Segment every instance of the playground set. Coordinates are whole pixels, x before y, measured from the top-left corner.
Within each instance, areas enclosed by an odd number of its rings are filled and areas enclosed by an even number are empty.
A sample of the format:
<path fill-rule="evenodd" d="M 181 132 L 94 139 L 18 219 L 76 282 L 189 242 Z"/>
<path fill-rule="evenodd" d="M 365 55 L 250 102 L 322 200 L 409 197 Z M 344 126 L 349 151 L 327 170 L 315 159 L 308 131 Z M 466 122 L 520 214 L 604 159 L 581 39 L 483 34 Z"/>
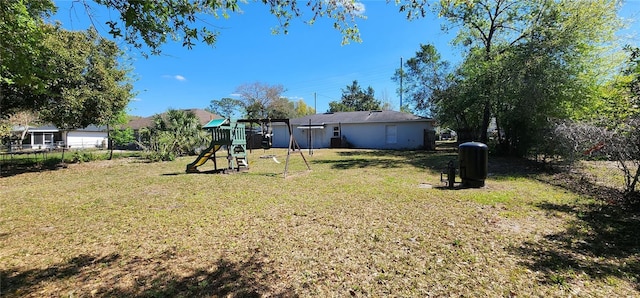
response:
<path fill-rule="evenodd" d="M 194 162 L 187 165 L 186 170 L 187 173 L 203 173 L 197 168 L 204 165 L 208 160 L 212 160 L 214 164 L 214 173 L 224 173 L 237 172 L 248 170 L 249 166 L 247 158 L 247 148 L 246 123 L 256 123 L 261 126 L 262 134 L 261 145 L 263 149 L 270 149 L 272 135 L 271 124 L 274 122 L 281 122 L 286 124 L 288 128 L 290 137 L 284 172 L 284 177 L 287 176 L 289 160 L 292 151 L 298 151 L 306 164 L 307 170 L 311 170 L 309 165 L 293 135 L 291 126 L 288 119 L 242 119 L 236 120 L 224 119 L 213 119 L 202 127 L 211 131 L 212 140 L 208 148 L 201 152 Z M 216 152 L 218 152 L 221 148 L 225 148 L 228 166 L 218 169 Z M 274 161 L 278 162 L 274 156 Z"/>

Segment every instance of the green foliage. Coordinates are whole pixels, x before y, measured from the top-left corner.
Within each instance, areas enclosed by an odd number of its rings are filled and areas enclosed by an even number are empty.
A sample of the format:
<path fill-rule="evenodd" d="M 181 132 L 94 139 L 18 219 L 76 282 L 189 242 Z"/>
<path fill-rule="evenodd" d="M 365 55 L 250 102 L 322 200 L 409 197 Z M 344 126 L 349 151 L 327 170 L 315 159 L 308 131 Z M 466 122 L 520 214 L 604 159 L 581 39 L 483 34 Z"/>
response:
<path fill-rule="evenodd" d="M 4 118 L 18 111 L 35 108 L 34 98 L 47 92 L 46 81 L 43 77 L 47 70 L 42 68 L 40 64 L 41 56 L 46 54 L 47 50 L 43 41 L 48 33 L 49 28 L 43 25 L 43 16 L 51 14 L 54 7 L 52 2 L 47 0 L 35 1 L 0 1 L 0 52 L 0 101 L 0 118 Z"/>
<path fill-rule="evenodd" d="M 624 85 L 628 95 L 628 102 L 633 111 L 636 115 L 640 113 L 640 48 L 637 47 L 633 48 L 629 46 L 626 49 L 629 53 L 628 67 L 625 69 L 624 74 L 627 75 L 629 81 Z"/>
<path fill-rule="evenodd" d="M 315 114 L 316 112 L 314 108 L 309 106 L 301 99 L 295 103 L 295 117 L 303 117 L 303 116 Z"/>
<path fill-rule="evenodd" d="M 243 108 L 243 103 L 241 100 L 230 98 L 223 98 L 219 100 L 211 100 L 209 107 L 206 108 L 207 111 L 214 113 L 226 118 L 234 118 L 238 112 Z"/>
<path fill-rule="evenodd" d="M 124 146 L 133 143 L 135 140 L 134 132 L 132 128 L 128 127 L 124 129 L 117 129 L 110 132 L 110 138 L 115 146 L 115 147 Z"/>
<path fill-rule="evenodd" d="M 241 101 L 245 110 L 245 116 L 249 119 L 284 118 L 291 118 L 296 116 L 295 105 L 286 98 L 282 97 L 282 93 L 284 93 L 285 89 L 282 85 L 270 85 L 258 82 L 255 82 L 250 84 L 244 84 L 236 88 L 236 93 L 240 94 Z"/>
<path fill-rule="evenodd" d="M 640 49 L 627 47 L 628 57 L 626 67 L 609 84 L 605 85 L 606 90 L 603 94 L 601 106 L 603 108 L 594 122 L 575 122 L 563 123 L 554 127 L 553 142 L 566 149 L 559 152 L 564 156 L 573 159 L 583 158 L 596 152 L 600 153 L 607 158 L 616 162 L 624 177 L 624 203 L 636 207 L 640 206 L 640 196 L 637 185 L 640 180 L 640 130 L 640 110 L 639 106 L 640 92 L 639 84 L 640 76 Z M 597 143 L 596 147 L 593 147 L 593 143 Z"/>
<path fill-rule="evenodd" d="M 241 12 L 240 3 L 245 1 L 231 0 L 193 1 L 172 0 L 158 1 L 97 0 L 96 2 L 116 11 L 119 19 L 107 21 L 112 36 L 124 38 L 127 42 L 138 48 L 148 47 L 152 54 L 159 54 L 161 46 L 170 40 L 181 41 L 183 46 L 189 48 L 193 47 L 197 40 L 213 46 L 217 41 L 220 32 L 216 26 L 211 26 L 210 16 L 216 19 L 231 17 L 231 13 L 237 13 Z M 303 12 L 310 13 L 307 23 L 312 24 L 318 19 L 324 17 L 333 19 L 333 27 L 343 34 L 343 45 L 352 41 L 360 41 L 358 28 L 354 19 L 361 17 L 361 7 L 358 3 L 349 1 L 327 1 L 317 0 L 306 3 L 307 10 L 302 10 L 297 1 L 285 0 L 268 1 L 264 0 L 260 2 L 269 7 L 269 12 L 278 19 L 278 26 L 273 29 L 274 33 L 288 33 L 290 23 L 293 19 L 302 17 Z"/>
<path fill-rule="evenodd" d="M 40 119 L 64 129 L 85 127 L 91 124 L 104 124 L 127 105 L 132 95 L 132 86 L 128 77 L 128 69 L 124 68 L 120 63 L 122 53 L 114 42 L 101 38 L 94 29 L 73 32 L 49 25 L 41 25 L 43 31 L 48 33 L 42 37 L 39 54 L 31 61 L 39 70 L 26 80 L 14 80 L 14 83 L 0 82 L 1 97 L 0 108 L 4 116 L 17 111 L 30 111 L 39 112 Z"/>
<path fill-rule="evenodd" d="M 106 123 L 125 108 L 132 96 L 131 92 L 132 87 L 127 76 L 128 70 L 122 67 L 119 62 L 122 53 L 115 43 L 100 37 L 94 29 L 83 32 L 71 32 L 56 28 L 47 41 L 51 54 L 46 62 L 45 67 L 51 70 L 47 95 L 48 103 L 52 105 L 42 109 L 41 114 L 43 120 L 50 122 L 61 128 L 74 128 L 85 127 L 91 124 L 101 124 Z"/>
<path fill-rule="evenodd" d="M 2 121 L 0 121 L 0 145 L 5 145 L 5 142 L 7 139 L 11 134 L 11 126 L 8 122 Z"/>
<path fill-rule="evenodd" d="M 412 103 L 413 111 L 420 114 L 432 115 L 434 107 L 435 99 L 442 94 L 448 86 L 450 73 L 449 63 L 445 61 L 441 61 L 441 56 L 433 45 L 429 44 L 427 45 L 420 45 L 420 50 L 416 52 L 415 57 L 408 59 L 404 65 L 405 67 L 397 70 L 392 79 L 396 82 L 403 81 L 402 90 L 398 90 L 408 102 Z"/>
<path fill-rule="evenodd" d="M 144 156 L 149 160 L 154 162 L 163 161 L 171 161 L 175 160 L 176 156 L 177 147 L 176 138 L 171 132 L 163 131 L 159 131 L 153 136 L 150 148 L 152 149 Z"/>
<path fill-rule="evenodd" d="M 42 41 L 47 33 L 47 28 L 43 26 L 43 18 L 55 12 L 55 5 L 49 0 L 34 0 L 28 1 L 21 0 L 17 1 L 0 1 L 0 47 L 0 56 L 3 60 L 0 64 L 0 81 L 3 85 L 24 84 L 33 84 L 38 91 L 43 92 L 45 87 L 43 82 L 37 79 L 43 70 L 39 68 L 36 62 L 40 54 L 45 51 Z M 10 112 L 4 105 L 0 116 Z M 0 92 L 0 97 L 4 96 Z"/>
<path fill-rule="evenodd" d="M 496 147 L 501 153 L 521 156 L 530 153 L 538 144 L 553 124 L 550 120 L 571 118 L 595 110 L 604 80 L 600 74 L 610 72 L 616 65 L 611 58 L 609 45 L 615 38 L 614 33 L 621 25 L 616 13 L 619 7 L 619 1 L 545 1 L 476 0 L 472 1 L 441 1 L 438 8 L 439 14 L 449 21 L 448 27 L 461 27 L 454 42 L 468 49 L 462 64 L 453 73 L 446 71 L 446 64 L 440 61 L 436 50 L 426 46 L 406 63 L 406 72 L 396 74 L 396 78 L 401 75 L 409 84 L 406 90 L 421 109 L 429 110 L 445 125 L 455 128 L 462 140 L 471 139 L 488 142 L 490 138 L 488 129 L 493 120 L 496 124 L 493 138 L 498 143 Z"/>
<path fill-rule="evenodd" d="M 161 161 L 174 160 L 176 157 L 195 153 L 196 149 L 205 146 L 209 143 L 209 137 L 208 133 L 202 130 L 198 118 L 191 111 L 169 109 L 165 114 L 165 118 L 158 115 L 154 116 L 154 126 L 147 130 L 143 130 L 139 131 L 144 146 L 148 152 L 147 159 L 154 161 Z"/>
<path fill-rule="evenodd" d="M 82 151 L 78 150 L 73 153 L 71 158 L 73 163 L 80 163 L 93 161 L 99 159 L 93 152 L 87 151 Z"/>
<path fill-rule="evenodd" d="M 360 111 L 381 110 L 381 102 L 375 99 L 373 88 L 369 86 L 366 91 L 363 91 L 356 80 L 355 80 L 342 91 L 342 96 L 340 102 L 333 101 L 329 103 L 330 108 L 328 112 L 339 112 Z"/>
<path fill-rule="evenodd" d="M 45 24 L 43 18 L 55 12 L 55 5 L 50 0 L 35 0 L 31 1 L 0 1 L 0 33 L 3 37 L 0 41 L 0 56 L 2 60 L 0 67 L 0 117 L 5 117 L 19 111 L 40 112 L 41 119 L 52 123 L 61 128 L 79 128 L 94 124 L 101 124 L 114 113 L 124 108 L 129 100 L 132 87 L 127 76 L 128 72 L 120 63 L 122 53 L 115 43 L 99 37 L 93 28 L 85 32 L 72 32 L 64 30 L 59 27 Z"/>
<path fill-rule="evenodd" d="M 295 103 L 283 97 L 279 97 L 281 98 L 276 99 L 271 102 L 267 108 L 269 118 L 280 119 L 287 119 L 296 117 Z"/>

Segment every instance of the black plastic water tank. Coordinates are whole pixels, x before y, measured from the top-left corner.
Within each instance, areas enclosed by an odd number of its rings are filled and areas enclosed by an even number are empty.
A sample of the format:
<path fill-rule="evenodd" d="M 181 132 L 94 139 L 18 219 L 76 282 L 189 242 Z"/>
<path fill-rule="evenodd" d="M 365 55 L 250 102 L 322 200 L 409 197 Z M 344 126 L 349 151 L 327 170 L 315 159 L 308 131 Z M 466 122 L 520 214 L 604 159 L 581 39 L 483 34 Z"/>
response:
<path fill-rule="evenodd" d="M 486 144 L 478 142 L 467 142 L 459 145 L 459 161 L 461 182 L 464 187 L 483 187 L 488 173 L 488 148 Z"/>

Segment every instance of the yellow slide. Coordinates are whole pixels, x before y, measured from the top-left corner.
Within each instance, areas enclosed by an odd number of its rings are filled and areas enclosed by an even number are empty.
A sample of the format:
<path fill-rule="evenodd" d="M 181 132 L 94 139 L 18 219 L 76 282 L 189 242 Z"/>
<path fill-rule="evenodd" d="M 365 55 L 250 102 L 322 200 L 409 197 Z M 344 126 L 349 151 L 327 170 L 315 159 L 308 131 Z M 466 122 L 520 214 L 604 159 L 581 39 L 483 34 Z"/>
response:
<path fill-rule="evenodd" d="M 221 145 L 217 144 L 212 144 L 212 145 L 202 152 L 200 154 L 197 158 L 193 163 L 187 165 L 186 173 L 187 172 L 188 173 L 199 172 L 197 168 L 198 167 L 204 164 L 215 152 L 221 148 Z"/>

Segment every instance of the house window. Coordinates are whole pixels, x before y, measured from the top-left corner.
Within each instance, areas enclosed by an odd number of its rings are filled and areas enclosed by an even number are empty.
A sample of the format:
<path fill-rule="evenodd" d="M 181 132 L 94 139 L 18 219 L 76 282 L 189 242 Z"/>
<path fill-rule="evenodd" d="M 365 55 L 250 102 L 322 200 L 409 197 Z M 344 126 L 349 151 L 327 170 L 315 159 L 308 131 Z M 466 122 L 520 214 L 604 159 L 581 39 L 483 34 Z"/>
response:
<path fill-rule="evenodd" d="M 44 134 L 38 133 L 34 133 L 34 140 L 33 144 L 41 145 L 44 144 Z"/>
<path fill-rule="evenodd" d="M 44 144 L 48 146 L 52 146 L 53 144 L 53 134 L 44 134 Z"/>
<path fill-rule="evenodd" d="M 333 136 L 335 137 L 339 137 L 340 135 L 339 127 L 335 126 L 337 127 L 333 127 Z"/>
<path fill-rule="evenodd" d="M 386 125 L 385 130 L 385 135 L 386 143 L 389 144 L 396 144 L 397 142 L 397 126 L 395 125 Z"/>

